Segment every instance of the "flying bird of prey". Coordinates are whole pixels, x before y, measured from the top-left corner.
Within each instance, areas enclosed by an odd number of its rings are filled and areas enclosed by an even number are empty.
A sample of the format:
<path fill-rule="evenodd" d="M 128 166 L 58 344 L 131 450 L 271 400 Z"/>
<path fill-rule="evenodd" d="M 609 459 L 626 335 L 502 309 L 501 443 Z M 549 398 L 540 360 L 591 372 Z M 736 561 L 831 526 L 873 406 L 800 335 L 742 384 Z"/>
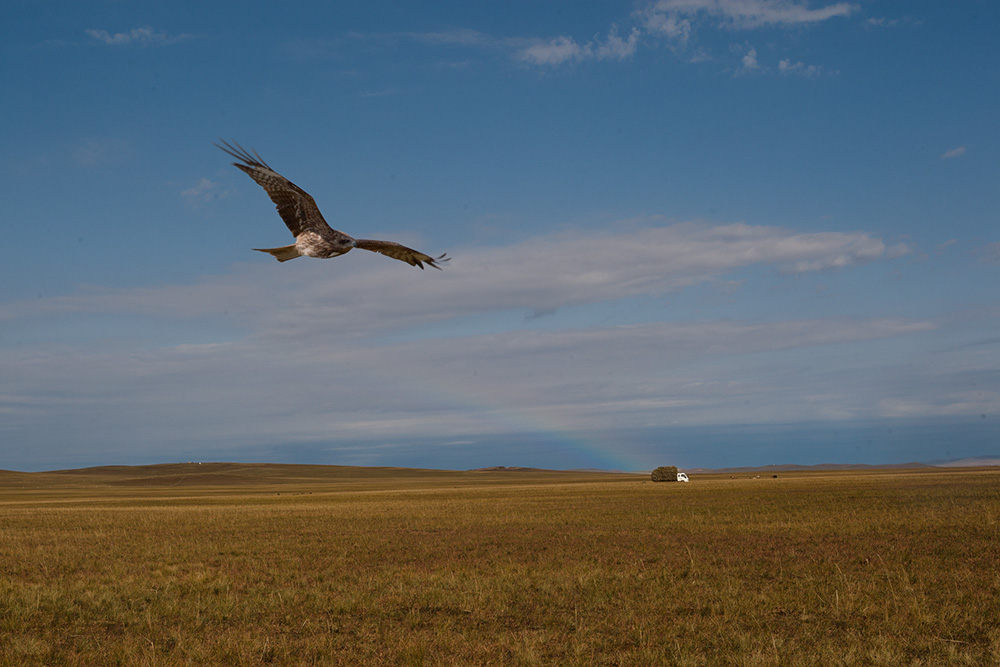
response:
<path fill-rule="evenodd" d="M 232 164 L 246 173 L 263 188 L 274 203 L 280 216 L 296 239 L 294 244 L 277 248 L 253 249 L 274 256 L 280 263 L 302 256 L 321 258 L 330 258 L 344 254 L 356 247 L 384 255 L 423 269 L 425 264 L 434 268 L 441 269 L 438 263 L 449 261 L 445 254 L 433 257 L 391 241 L 356 239 L 347 234 L 331 228 L 323 217 L 313 197 L 274 170 L 255 152 L 251 153 L 234 141 L 235 147 L 220 139 L 223 145 L 214 144 L 219 148 L 240 161 Z"/>

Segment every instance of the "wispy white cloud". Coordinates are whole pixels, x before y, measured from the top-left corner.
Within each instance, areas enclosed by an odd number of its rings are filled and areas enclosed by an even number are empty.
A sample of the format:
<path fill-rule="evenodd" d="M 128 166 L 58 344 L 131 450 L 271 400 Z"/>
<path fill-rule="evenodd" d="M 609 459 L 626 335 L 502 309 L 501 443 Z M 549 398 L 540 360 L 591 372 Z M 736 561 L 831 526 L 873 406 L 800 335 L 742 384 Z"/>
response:
<path fill-rule="evenodd" d="M 788 75 L 795 75 L 809 77 L 816 76 L 822 73 L 822 67 L 815 65 L 807 65 L 802 62 L 793 62 L 789 59 L 784 59 L 779 61 L 778 69 L 780 73 Z"/>
<path fill-rule="evenodd" d="M 371 34 L 350 34 L 349 40 L 371 44 L 407 40 L 437 47 L 461 47 L 504 54 L 518 62 L 539 67 L 551 67 L 587 61 L 628 61 L 634 57 L 643 41 L 652 44 L 665 43 L 676 52 L 685 52 L 698 30 L 723 30 L 729 32 L 744 32 L 767 27 L 807 26 L 856 13 L 857 4 L 842 2 L 812 8 L 806 3 L 793 0 L 656 0 L 637 9 L 630 18 L 633 24 L 622 28 L 616 23 L 611 24 L 605 35 L 597 34 L 586 40 L 564 34 L 545 38 L 505 37 L 462 28 L 442 31 Z M 333 41 L 292 42 L 286 49 L 305 56 L 327 58 L 338 48 Z M 822 73 L 822 67 L 788 59 L 781 60 L 777 68 L 781 73 L 813 76 Z M 741 71 L 774 71 L 775 67 L 765 68 L 757 59 L 756 50 L 741 53 Z M 715 59 L 704 46 L 695 44 L 686 62 L 707 62 Z"/>
<path fill-rule="evenodd" d="M 91 138 L 80 139 L 70 151 L 73 159 L 78 165 L 90 168 L 95 168 L 124 161 L 131 154 L 131 147 L 127 141 L 117 138 Z"/>
<path fill-rule="evenodd" d="M 603 36 L 599 34 L 584 42 L 566 34 L 543 38 L 497 36 L 471 29 L 459 28 L 451 30 L 419 32 L 355 33 L 336 39 L 309 40 L 297 39 L 285 43 L 282 48 L 288 56 L 302 60 L 326 60 L 341 56 L 347 43 L 356 49 L 358 45 L 375 49 L 393 47 L 401 42 L 409 42 L 444 49 L 472 49 L 487 53 L 497 54 L 521 63 L 543 67 L 552 67 L 572 62 L 605 60 L 624 61 L 635 55 L 642 32 L 634 26 L 625 33 L 614 23 Z M 454 62 L 446 62 L 446 66 L 468 66 L 465 59 Z"/>
<path fill-rule="evenodd" d="M 223 189 L 219 184 L 207 178 L 201 178 L 197 184 L 185 189 L 180 192 L 181 197 L 190 205 L 195 206 L 222 199 L 230 195 L 231 191 Z"/>
<path fill-rule="evenodd" d="M 657 227 L 654 221 L 623 222 L 617 229 L 595 232 L 574 232 L 536 237 L 512 246 L 452 251 L 455 258 L 446 271 L 421 274 L 419 280 L 400 281 L 400 271 L 409 268 L 359 250 L 329 263 L 303 261 L 280 273 L 258 267 L 252 273 L 207 279 L 196 287 L 93 291 L 72 296 L 5 304 L 0 310 L 0 320 L 49 313 L 120 311 L 188 318 L 213 314 L 224 301 L 230 317 L 274 336 L 286 330 L 288 321 L 296 321 L 296 331 L 312 322 L 328 335 L 363 337 L 472 315 L 517 310 L 538 313 L 644 295 L 662 295 L 716 279 L 726 273 L 752 266 L 770 267 L 787 274 L 834 270 L 886 258 L 885 242 L 864 232 L 797 233 L 783 228 L 737 224 L 719 226 L 691 223 Z M 260 307 L 260 302 L 282 302 L 281 310 Z M 359 292 L 379 297 L 358 299 Z"/>
<path fill-rule="evenodd" d="M 869 27 L 896 27 L 899 23 L 899 19 L 892 19 L 885 17 L 870 17 L 865 20 L 865 25 Z"/>
<path fill-rule="evenodd" d="M 194 36 L 189 34 L 170 35 L 164 32 L 156 31 L 149 26 L 130 29 L 125 32 L 117 32 L 113 33 L 103 29 L 88 29 L 84 31 L 97 43 L 112 46 L 138 46 L 143 47 L 162 46 L 190 39 Z"/>
<path fill-rule="evenodd" d="M 720 30 L 731 32 L 748 32 L 762 28 L 806 26 L 853 14 L 859 9 L 856 4 L 843 2 L 812 8 L 805 3 L 792 0 L 657 0 L 637 10 L 634 15 L 647 35 L 664 39 L 676 50 L 685 51 L 699 31 Z M 788 59 L 780 60 L 776 70 L 785 75 L 813 76 L 822 73 L 822 67 Z M 766 67 L 759 61 L 756 49 L 750 48 L 741 52 L 738 71 L 742 73 L 774 71 L 774 67 Z M 699 46 L 694 62 L 709 60 L 703 46 Z"/>
<path fill-rule="evenodd" d="M 690 18 L 684 18 L 675 13 L 670 13 L 656 10 L 654 6 L 640 12 L 644 28 L 655 35 L 664 36 L 683 45 L 687 43 L 691 36 L 693 28 Z"/>
<path fill-rule="evenodd" d="M 658 0 L 637 10 L 633 16 L 639 24 L 632 27 L 627 38 L 619 37 L 617 25 L 612 25 L 606 39 L 582 43 L 567 35 L 532 43 L 519 49 L 516 56 L 522 61 L 538 65 L 555 65 L 594 58 L 624 60 L 634 56 L 640 40 L 644 35 L 667 42 L 675 50 L 684 51 L 697 31 L 704 28 L 732 31 L 748 31 L 771 26 L 784 27 L 809 25 L 852 14 L 858 9 L 857 5 L 844 2 L 811 8 L 804 3 L 791 0 Z M 820 66 L 784 59 L 777 65 L 780 73 L 812 76 L 821 73 Z M 758 60 L 756 49 L 751 47 L 742 53 L 740 71 L 744 73 L 765 71 Z M 712 58 L 700 47 L 689 62 L 703 62 Z"/>
<path fill-rule="evenodd" d="M 989 263 L 1000 264 L 1000 242 L 996 242 L 985 245 L 981 248 L 978 254 L 983 260 Z"/>
<path fill-rule="evenodd" d="M 984 414 L 994 415 L 1000 412 L 1000 392 L 988 390 L 977 390 L 962 392 L 950 392 L 937 396 L 932 400 L 916 396 L 888 397 L 880 400 L 878 405 L 880 416 L 896 418 L 916 418 L 966 416 Z"/>
<path fill-rule="evenodd" d="M 904 242 L 900 242 L 888 248 L 886 252 L 886 259 L 896 259 L 913 254 L 914 250 L 910 245 Z"/>
<path fill-rule="evenodd" d="M 870 17 L 864 21 L 864 26 L 868 28 L 895 28 L 901 26 L 919 27 L 924 21 L 911 17 L 907 16 L 899 18 L 879 17 Z"/>
<path fill-rule="evenodd" d="M 640 34 L 638 28 L 633 28 L 625 39 L 619 34 L 617 25 L 612 25 L 606 37 L 602 39 L 596 37 L 592 41 L 581 44 L 570 37 L 560 36 L 551 39 L 536 41 L 517 50 L 516 55 L 517 59 L 531 64 L 555 66 L 568 62 L 593 59 L 602 60 L 626 60 L 635 54 Z"/>
<path fill-rule="evenodd" d="M 741 59 L 741 68 L 743 72 L 751 72 L 759 70 L 760 67 L 757 58 L 757 52 L 755 48 L 751 47 L 746 52 Z"/>
<path fill-rule="evenodd" d="M 826 319 L 777 322 L 732 322 L 659 323 L 582 329 L 518 330 L 393 342 L 369 338 L 351 340 L 291 318 L 286 325 L 297 329 L 295 337 L 256 335 L 222 344 L 161 347 L 140 350 L 60 347 L 0 352 L 0 411 L 4 411 L 6 428 L 46 420 L 54 440 L 74 441 L 79 423 L 96 442 L 106 438 L 121 446 L 172 444 L 220 439 L 241 447 L 254 442 L 350 441 L 359 438 L 406 438 L 418 432 L 440 438 L 493 434 L 536 426 L 582 430 L 623 425 L 662 426 L 673 423 L 750 423 L 868 415 L 872 406 L 854 388 L 866 360 L 854 359 L 843 370 L 851 379 L 834 389 L 824 371 L 791 372 L 773 358 L 806 350 L 917 336 L 934 330 L 933 323 L 885 319 Z M 335 314 L 320 313 L 321 320 L 335 328 Z"/>
<path fill-rule="evenodd" d="M 516 56 L 522 61 L 538 65 L 559 65 L 569 61 L 582 60 L 590 55 L 589 49 L 579 44 L 572 37 L 560 36 L 544 41 L 540 41 L 529 46 L 522 48 Z"/>
<path fill-rule="evenodd" d="M 607 35 L 606 39 L 602 42 L 598 41 L 595 50 L 596 57 L 600 59 L 625 60 L 632 57 L 635 54 L 640 33 L 638 28 L 633 27 L 628 36 L 624 38 L 619 35 L 617 25 L 612 25 Z"/>
<path fill-rule="evenodd" d="M 967 146 L 961 145 L 944 152 L 941 156 L 942 159 L 953 159 L 961 157 L 967 152 Z"/>
<path fill-rule="evenodd" d="M 639 12 L 647 28 L 664 32 L 663 27 L 679 26 L 687 22 L 688 28 L 673 32 L 683 36 L 696 21 L 707 20 L 717 27 L 734 30 L 749 30 L 769 26 L 792 26 L 822 22 L 832 18 L 848 16 L 859 9 L 856 4 L 843 2 L 812 9 L 807 4 L 790 0 L 658 0 Z"/>

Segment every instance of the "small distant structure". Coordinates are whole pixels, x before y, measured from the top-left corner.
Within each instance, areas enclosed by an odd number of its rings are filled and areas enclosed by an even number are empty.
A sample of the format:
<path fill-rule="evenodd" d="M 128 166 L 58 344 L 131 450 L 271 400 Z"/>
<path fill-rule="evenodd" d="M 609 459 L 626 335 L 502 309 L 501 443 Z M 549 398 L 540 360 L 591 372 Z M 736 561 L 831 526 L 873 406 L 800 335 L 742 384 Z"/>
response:
<path fill-rule="evenodd" d="M 689 482 L 687 474 L 678 471 L 676 466 L 661 466 L 653 470 L 651 474 L 651 478 L 653 482 Z"/>

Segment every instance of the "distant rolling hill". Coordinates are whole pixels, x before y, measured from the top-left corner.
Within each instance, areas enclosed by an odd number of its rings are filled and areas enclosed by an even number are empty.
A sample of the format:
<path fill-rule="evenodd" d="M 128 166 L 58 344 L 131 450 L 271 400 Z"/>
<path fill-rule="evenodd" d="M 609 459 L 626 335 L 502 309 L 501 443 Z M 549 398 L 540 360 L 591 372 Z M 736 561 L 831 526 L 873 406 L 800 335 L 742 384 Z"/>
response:
<path fill-rule="evenodd" d="M 413 483 L 421 480 L 465 484 L 493 480 L 501 483 L 533 478 L 556 477 L 562 479 L 625 476 L 633 477 L 643 473 L 597 470 L 553 470 L 533 468 L 499 466 L 465 471 L 386 467 L 361 467 L 326 465 L 218 462 L 188 462 L 130 466 L 120 465 L 40 472 L 23 472 L 0 470 L 0 486 L 12 488 L 123 487 L 252 487 L 312 484 L 346 484 L 373 483 L 392 486 L 394 480 Z M 962 468 L 1000 466 L 1000 457 L 983 456 L 955 460 L 885 465 L 842 464 L 797 465 L 793 464 L 708 469 L 704 468 L 685 468 L 686 472 L 696 474 L 730 474 L 857 470 L 923 469 L 927 470 L 945 467 Z"/>
<path fill-rule="evenodd" d="M 703 468 L 686 469 L 687 472 L 702 473 L 716 473 L 783 472 L 828 471 L 842 470 L 923 469 L 941 467 L 981 467 L 1000 466 L 1000 457 L 975 457 L 955 460 L 941 460 L 923 463 L 915 462 L 896 464 L 873 465 L 867 464 L 823 464 L 811 465 L 781 464 L 761 466 L 707 469 Z"/>
<path fill-rule="evenodd" d="M 593 478 L 607 473 L 549 470 L 526 468 L 499 468 L 465 471 L 386 467 L 360 467 L 325 465 L 214 462 L 188 462 L 130 466 L 119 465 L 39 472 L 0 471 L 0 487 L 13 488 L 152 487 L 243 487 L 251 489 L 269 486 L 304 485 L 323 485 L 352 486 L 372 484 L 389 488 L 398 484 L 421 485 L 423 481 L 433 484 L 472 484 L 490 481 L 505 483 L 528 479 L 558 478 L 568 480 L 575 478 Z"/>
<path fill-rule="evenodd" d="M 705 469 L 684 469 L 688 472 L 701 473 L 741 473 L 758 472 L 762 473 L 779 472 L 793 472 L 854 470 L 909 469 L 931 468 L 928 464 L 913 462 L 912 463 L 879 465 L 861 464 L 823 464 L 809 465 L 787 464 L 776 464 L 761 466 L 757 466 Z"/>
<path fill-rule="evenodd" d="M 59 484 L 86 484 L 120 486 L 214 486 L 294 484 L 348 480 L 355 481 L 364 479 L 438 477 L 449 474 L 445 471 L 404 468 L 252 463 L 218 462 L 188 462 L 130 466 L 118 465 L 28 473 L 5 471 L 0 472 L 0 481 L 11 481 L 16 478 Z"/>

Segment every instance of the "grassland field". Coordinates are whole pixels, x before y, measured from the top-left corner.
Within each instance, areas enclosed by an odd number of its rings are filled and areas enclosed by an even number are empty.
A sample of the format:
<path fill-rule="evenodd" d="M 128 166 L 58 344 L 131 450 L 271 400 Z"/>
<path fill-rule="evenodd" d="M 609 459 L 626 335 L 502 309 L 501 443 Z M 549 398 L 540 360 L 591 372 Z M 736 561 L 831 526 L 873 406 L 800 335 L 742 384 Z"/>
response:
<path fill-rule="evenodd" d="M 1000 665 L 1000 468 L 790 473 L 762 477 L 693 474 L 691 484 L 650 482 L 647 475 L 526 471 L 473 472 L 226 464 L 178 464 L 44 473 L 0 473 L 0 665 L 897 665 Z"/>

